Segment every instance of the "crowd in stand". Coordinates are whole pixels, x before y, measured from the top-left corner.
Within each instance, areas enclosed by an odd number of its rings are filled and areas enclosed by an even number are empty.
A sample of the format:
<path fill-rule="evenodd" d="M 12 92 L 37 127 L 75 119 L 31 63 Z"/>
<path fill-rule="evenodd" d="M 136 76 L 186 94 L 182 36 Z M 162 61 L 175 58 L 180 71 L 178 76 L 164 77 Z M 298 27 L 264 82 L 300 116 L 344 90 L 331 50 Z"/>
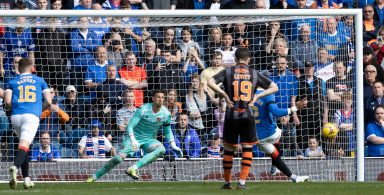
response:
<path fill-rule="evenodd" d="M 138 107 L 150 101 L 151 93 L 154 89 L 166 90 L 165 105 L 172 114 L 172 128 L 176 143 L 188 158 L 219 158 L 221 154 L 221 140 L 226 106 L 224 101 L 207 86 L 208 79 L 225 68 L 237 64 L 233 53 L 240 47 L 248 48 L 253 54 L 251 66 L 269 76 L 280 87 L 275 99 L 280 108 L 288 108 L 305 98 L 309 101 L 307 107 L 289 116 L 280 118 L 278 126 L 282 131 L 281 143 L 284 156 L 313 157 L 334 157 L 355 156 L 356 142 L 354 103 L 355 92 L 355 60 L 354 19 L 351 15 L 325 19 L 309 18 L 244 23 L 240 19 L 232 24 L 217 25 L 218 17 L 212 17 L 207 24 L 194 26 L 154 27 L 146 25 L 152 18 L 115 17 L 111 18 L 94 17 L 26 18 L 0 18 L 3 21 L 16 23 L 17 27 L 0 27 L 0 76 L 2 80 L 0 94 L 2 98 L 7 82 L 18 75 L 18 61 L 22 58 L 30 58 L 36 66 L 35 73 L 47 81 L 54 99 L 53 105 L 42 113 L 37 139 L 31 152 L 31 161 L 48 161 L 54 158 L 101 158 L 116 153 L 122 146 L 126 126 Z M 384 26 L 384 1 L 317 0 L 140 0 L 6 0 L 0 3 L 0 9 L 15 9 L 19 10 L 34 9 L 114 10 L 149 9 L 334 9 L 359 7 L 363 9 L 364 39 L 364 97 L 367 156 L 384 156 L 384 83 Z M 6 111 L 1 105 L 0 118 L 1 155 L 3 160 L 12 160 L 14 138 Z M 321 125 L 328 122 L 336 124 L 340 130 L 336 140 L 332 141 L 321 138 Z M 264 156 L 255 146 L 253 156 Z M 168 149 L 166 156 L 173 158 L 178 156 Z M 72 28 L 62 28 L 61 24 L 77 24 Z M 50 24 L 46 27 L 39 27 L 41 23 Z M 163 140 L 161 133 L 157 139 Z M 135 156 L 140 157 L 139 151 Z"/>

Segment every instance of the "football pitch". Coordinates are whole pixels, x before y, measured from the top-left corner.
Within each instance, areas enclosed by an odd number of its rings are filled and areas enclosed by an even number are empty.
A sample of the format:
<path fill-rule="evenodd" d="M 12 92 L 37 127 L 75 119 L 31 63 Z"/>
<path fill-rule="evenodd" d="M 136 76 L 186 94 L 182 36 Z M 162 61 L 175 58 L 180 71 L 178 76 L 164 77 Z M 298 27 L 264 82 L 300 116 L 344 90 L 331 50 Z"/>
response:
<path fill-rule="evenodd" d="M 220 190 L 222 182 L 123 182 L 110 182 L 106 183 L 36 183 L 34 188 L 29 190 L 24 190 L 22 183 L 19 183 L 16 190 L 11 190 L 7 184 L 0 184 L 0 195 L 11 194 L 48 194 L 57 195 L 61 194 L 70 195 L 94 195 L 98 194 L 115 195 L 121 194 L 138 195 L 155 194 L 174 195 L 221 194 L 252 194 L 283 195 L 300 195 L 298 194 L 308 195 L 319 194 L 324 195 L 328 194 L 333 195 L 337 195 L 341 194 L 352 195 L 358 194 L 364 195 L 373 194 L 375 195 L 384 194 L 384 182 L 367 182 L 363 183 L 353 182 L 310 182 L 298 184 L 287 182 L 251 182 L 247 183 L 247 190 Z"/>

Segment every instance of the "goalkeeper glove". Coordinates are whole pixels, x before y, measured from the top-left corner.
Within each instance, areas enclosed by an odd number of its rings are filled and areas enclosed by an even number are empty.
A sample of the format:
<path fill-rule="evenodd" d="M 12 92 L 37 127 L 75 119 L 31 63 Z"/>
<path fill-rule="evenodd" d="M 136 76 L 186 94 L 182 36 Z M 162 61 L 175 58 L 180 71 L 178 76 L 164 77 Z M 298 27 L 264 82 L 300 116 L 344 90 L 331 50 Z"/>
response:
<path fill-rule="evenodd" d="M 171 148 L 176 152 L 177 152 L 178 155 L 181 159 L 183 157 L 183 153 L 181 149 L 178 147 L 176 145 L 174 141 L 171 141 L 170 144 Z"/>
<path fill-rule="evenodd" d="M 140 150 L 140 146 L 138 142 L 135 138 L 133 134 L 131 136 L 130 134 L 130 139 L 133 151 L 136 152 Z"/>

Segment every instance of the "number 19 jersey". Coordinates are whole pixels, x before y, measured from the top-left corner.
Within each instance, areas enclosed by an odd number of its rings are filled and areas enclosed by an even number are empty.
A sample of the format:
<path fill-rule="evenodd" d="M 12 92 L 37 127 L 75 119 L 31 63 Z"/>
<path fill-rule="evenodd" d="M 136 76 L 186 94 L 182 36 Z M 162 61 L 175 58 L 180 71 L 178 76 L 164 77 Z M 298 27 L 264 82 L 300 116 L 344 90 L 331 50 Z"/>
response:
<path fill-rule="evenodd" d="M 252 109 L 249 109 L 248 105 L 253 99 L 256 90 L 258 86 L 267 89 L 272 81 L 268 78 L 259 73 L 255 70 L 251 68 L 244 64 L 239 64 L 233 67 L 229 67 L 221 71 L 214 76 L 216 83 L 222 82 L 224 85 L 224 90 L 229 97 L 234 103 L 234 107 L 226 112 L 226 118 L 238 119 L 245 118 L 253 117 Z"/>
<path fill-rule="evenodd" d="M 23 114 L 33 114 L 40 118 L 42 112 L 43 100 L 43 91 L 49 90 L 47 85 L 45 81 L 41 78 L 32 74 L 25 73 L 13 79 L 7 83 L 6 90 L 12 91 L 12 115 Z"/>

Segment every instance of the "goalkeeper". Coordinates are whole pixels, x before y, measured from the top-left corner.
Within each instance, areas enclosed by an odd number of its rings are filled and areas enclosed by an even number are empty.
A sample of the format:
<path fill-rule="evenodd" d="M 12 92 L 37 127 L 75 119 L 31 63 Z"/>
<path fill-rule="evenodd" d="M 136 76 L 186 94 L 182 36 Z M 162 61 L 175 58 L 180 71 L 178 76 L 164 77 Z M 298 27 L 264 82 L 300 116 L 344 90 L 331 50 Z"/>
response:
<path fill-rule="evenodd" d="M 168 141 L 172 149 L 176 151 L 181 158 L 183 154 L 180 148 L 176 146 L 170 126 L 171 115 L 167 108 L 163 106 L 164 100 L 164 92 L 160 90 L 155 90 L 152 99 L 153 103 L 149 103 L 145 104 L 139 108 L 131 119 L 126 129 L 128 133 L 128 137 L 125 138 L 123 143 L 124 147 L 117 155 L 112 158 L 97 171 L 92 177 L 88 178 L 86 182 L 94 182 L 102 176 L 107 173 L 117 165 L 121 163 L 127 156 L 132 157 L 134 153 L 140 150 L 140 148 L 144 150 L 145 155 L 141 159 L 131 166 L 124 172 L 134 180 L 138 180 L 137 170 L 142 167 L 155 161 L 165 153 L 165 149 L 161 142 L 159 142 L 156 138 L 159 129 L 163 127 L 165 137 Z"/>

